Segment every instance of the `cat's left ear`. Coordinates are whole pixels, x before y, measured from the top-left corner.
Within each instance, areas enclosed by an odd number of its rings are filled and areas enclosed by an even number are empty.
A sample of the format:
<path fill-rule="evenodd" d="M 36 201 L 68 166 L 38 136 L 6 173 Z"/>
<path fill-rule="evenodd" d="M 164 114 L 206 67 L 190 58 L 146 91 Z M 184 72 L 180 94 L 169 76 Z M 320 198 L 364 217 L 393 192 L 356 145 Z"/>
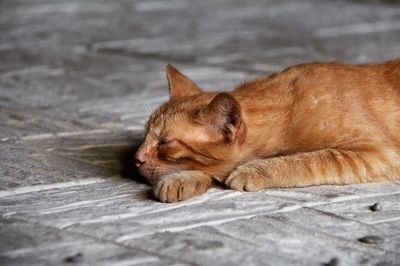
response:
<path fill-rule="evenodd" d="M 191 80 L 180 72 L 174 67 L 172 65 L 168 64 L 166 68 L 166 72 L 169 84 L 170 94 L 170 98 L 173 99 L 178 99 L 182 97 L 194 95 L 202 92 L 200 88 Z"/>
<path fill-rule="evenodd" d="M 224 138 L 230 141 L 236 140 L 243 141 L 246 133 L 246 126 L 242 118 L 241 113 L 241 108 L 239 102 L 233 97 L 227 93 L 223 92 L 216 95 L 211 101 L 205 109 L 200 110 L 197 114 L 198 116 L 196 120 L 199 120 L 217 130 L 222 133 Z"/>

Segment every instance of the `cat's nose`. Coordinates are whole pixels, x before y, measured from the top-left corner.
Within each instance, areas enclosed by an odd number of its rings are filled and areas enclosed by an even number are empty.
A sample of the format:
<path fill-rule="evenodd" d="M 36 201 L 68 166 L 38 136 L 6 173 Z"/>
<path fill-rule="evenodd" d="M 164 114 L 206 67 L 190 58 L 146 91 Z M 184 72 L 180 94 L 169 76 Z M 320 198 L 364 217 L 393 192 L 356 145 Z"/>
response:
<path fill-rule="evenodd" d="M 142 152 L 137 152 L 134 157 L 134 162 L 135 164 L 138 168 L 142 166 L 146 161 L 146 154 Z"/>
<path fill-rule="evenodd" d="M 140 167 L 146 162 L 142 161 L 138 160 L 140 159 L 134 159 L 134 162 L 137 168 L 138 167 L 139 168 Z"/>

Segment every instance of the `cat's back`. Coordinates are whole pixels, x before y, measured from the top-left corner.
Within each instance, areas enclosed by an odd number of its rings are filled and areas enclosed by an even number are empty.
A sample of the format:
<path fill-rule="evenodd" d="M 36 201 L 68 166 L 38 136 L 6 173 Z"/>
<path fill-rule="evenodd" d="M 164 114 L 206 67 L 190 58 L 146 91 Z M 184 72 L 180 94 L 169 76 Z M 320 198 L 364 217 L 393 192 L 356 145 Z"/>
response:
<path fill-rule="evenodd" d="M 375 103 L 385 104 L 389 106 L 393 104 L 400 106 L 400 60 L 394 60 L 382 63 L 355 65 L 339 63 L 335 62 L 321 63 L 320 62 L 304 64 L 288 68 L 277 75 L 273 78 L 280 89 L 283 96 L 287 91 L 294 95 L 296 101 L 308 101 L 313 100 L 326 99 L 339 106 L 361 103 L 365 104 L 369 103 L 373 105 Z"/>
<path fill-rule="evenodd" d="M 278 80 L 286 80 L 297 85 L 302 85 L 304 86 L 297 86 L 300 88 L 307 87 L 303 85 L 312 85 L 318 87 L 325 87 L 330 88 L 335 87 L 336 90 L 347 89 L 351 88 L 357 90 L 358 88 L 363 89 L 372 89 L 377 87 L 391 87 L 395 89 L 400 89 L 400 60 L 394 60 L 381 63 L 363 64 L 347 64 L 336 62 L 315 62 L 303 64 L 287 68 L 275 77 Z M 311 87 L 303 89 L 313 89 Z"/>
<path fill-rule="evenodd" d="M 361 64 L 355 65 L 336 62 L 316 62 L 306 63 L 289 67 L 279 72 L 273 74 L 269 76 L 242 83 L 235 89 L 234 93 L 240 96 L 250 97 L 256 95 L 260 97 L 265 96 L 272 96 L 272 94 L 279 94 L 283 97 L 290 96 L 290 94 L 308 94 L 317 91 L 326 91 L 330 93 L 346 94 L 346 93 L 359 91 L 363 94 L 373 94 L 387 90 L 391 90 L 400 91 L 400 60 L 394 60 L 376 64 Z"/>
<path fill-rule="evenodd" d="M 400 59 L 381 63 L 356 65 L 333 62 L 313 62 L 293 66 L 267 77 L 261 78 L 243 83 L 233 91 L 233 95 L 241 100 L 245 107 L 257 108 L 262 110 L 263 106 L 274 105 L 281 105 L 285 108 L 292 108 L 293 110 L 315 112 L 317 108 L 321 112 L 333 110 L 340 113 L 363 112 L 368 108 L 380 114 L 396 111 L 400 106 Z"/>
<path fill-rule="evenodd" d="M 381 74 L 383 78 L 388 84 L 388 85 L 396 89 L 396 90 L 400 90 L 400 60 L 394 60 L 386 62 L 379 64 L 374 64 L 370 65 L 372 71 L 376 71 L 380 76 Z"/>
<path fill-rule="evenodd" d="M 283 76 L 276 78 L 281 79 L 280 84 L 287 84 L 281 87 L 281 91 L 291 91 L 292 99 L 290 125 L 297 135 L 309 139 L 310 135 L 316 136 L 312 139 L 328 140 L 335 144 L 343 143 L 350 139 L 362 138 L 369 139 L 386 139 L 400 134 L 400 60 L 396 60 L 377 64 L 351 65 L 333 62 L 329 63 L 317 63 L 305 64 L 290 68 L 282 72 Z"/>

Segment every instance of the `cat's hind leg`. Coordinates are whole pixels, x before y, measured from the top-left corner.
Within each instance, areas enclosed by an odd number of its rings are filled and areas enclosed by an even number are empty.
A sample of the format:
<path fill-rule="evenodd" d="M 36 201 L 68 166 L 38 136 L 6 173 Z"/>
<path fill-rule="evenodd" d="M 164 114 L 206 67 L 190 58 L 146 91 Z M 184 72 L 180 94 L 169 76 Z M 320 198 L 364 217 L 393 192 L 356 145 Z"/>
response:
<path fill-rule="evenodd" d="M 285 156 L 253 160 L 237 167 L 224 181 L 229 188 L 241 191 L 255 191 L 266 188 L 278 188 L 301 187 L 314 185 L 331 184 L 341 185 L 354 183 L 373 182 L 399 179 L 400 175 L 397 153 L 389 150 L 375 149 L 355 149 L 351 150 L 333 149 L 327 149 L 304 153 L 301 153 Z"/>

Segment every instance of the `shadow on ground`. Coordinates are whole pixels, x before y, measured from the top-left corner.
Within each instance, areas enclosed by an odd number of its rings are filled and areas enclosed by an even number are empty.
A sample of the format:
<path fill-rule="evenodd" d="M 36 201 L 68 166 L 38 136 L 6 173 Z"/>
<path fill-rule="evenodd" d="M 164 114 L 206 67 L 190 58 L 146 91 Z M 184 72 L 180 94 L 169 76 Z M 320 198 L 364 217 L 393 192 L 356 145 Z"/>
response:
<path fill-rule="evenodd" d="M 149 182 L 138 172 L 138 170 L 133 161 L 134 156 L 136 152 L 143 140 L 144 139 L 136 139 L 134 144 L 131 146 L 125 149 L 120 151 L 118 155 L 118 160 L 120 164 L 121 167 L 120 172 L 122 177 L 124 178 L 131 179 L 137 182 L 149 185 L 150 186 Z M 146 198 L 154 200 L 158 200 L 154 197 L 153 191 L 152 189 L 148 189 L 145 193 Z"/>
<path fill-rule="evenodd" d="M 140 175 L 137 168 L 134 163 L 133 159 L 136 152 L 142 142 L 142 139 L 135 139 L 135 141 L 133 145 L 120 150 L 120 151 L 117 155 L 118 162 L 119 162 L 121 167 L 120 172 L 120 173 L 123 178 L 127 178 L 132 179 L 141 183 L 145 183 L 148 184 L 148 183 L 144 177 Z"/>

